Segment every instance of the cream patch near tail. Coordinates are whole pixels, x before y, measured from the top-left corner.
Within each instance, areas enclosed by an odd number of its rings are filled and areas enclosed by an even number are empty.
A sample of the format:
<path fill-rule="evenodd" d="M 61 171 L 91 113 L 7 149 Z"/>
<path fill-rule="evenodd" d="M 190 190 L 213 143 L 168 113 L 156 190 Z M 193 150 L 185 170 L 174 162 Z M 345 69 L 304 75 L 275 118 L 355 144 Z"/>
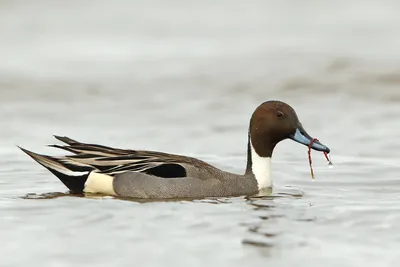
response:
<path fill-rule="evenodd" d="M 113 183 L 114 177 L 113 177 L 109 175 L 98 173 L 92 171 L 89 175 L 85 183 L 84 192 L 89 193 L 97 193 L 109 195 L 116 195 L 116 194 L 113 187 Z"/>

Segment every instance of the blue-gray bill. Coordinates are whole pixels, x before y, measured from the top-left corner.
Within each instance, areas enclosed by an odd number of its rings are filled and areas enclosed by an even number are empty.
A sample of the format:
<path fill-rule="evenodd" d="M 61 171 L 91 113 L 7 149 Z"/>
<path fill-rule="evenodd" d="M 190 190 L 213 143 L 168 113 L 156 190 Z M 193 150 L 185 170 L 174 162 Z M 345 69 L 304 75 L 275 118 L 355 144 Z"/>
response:
<path fill-rule="evenodd" d="M 326 146 L 321 143 L 317 140 L 314 140 L 304 129 L 301 125 L 299 125 L 294 134 L 290 136 L 290 139 L 307 146 L 310 146 L 311 141 L 312 143 L 311 148 L 318 151 L 322 151 L 328 153 L 330 152 L 330 149 Z"/>

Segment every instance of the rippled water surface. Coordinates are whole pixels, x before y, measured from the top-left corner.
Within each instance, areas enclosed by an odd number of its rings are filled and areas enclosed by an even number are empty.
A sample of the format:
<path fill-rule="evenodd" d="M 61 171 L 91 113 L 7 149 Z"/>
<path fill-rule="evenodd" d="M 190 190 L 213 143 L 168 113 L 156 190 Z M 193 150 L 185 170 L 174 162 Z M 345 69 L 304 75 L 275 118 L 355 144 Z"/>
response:
<path fill-rule="evenodd" d="M 400 109 L 400 18 L 397 11 L 400 7 L 396 1 L 337 1 L 334 6 L 312 1 L 169 1 L 112 1 L 105 5 L 95 1 L 22 1 L 0 1 L 0 206 L 1 266 L 166 266 L 294 266 L 397 266 L 399 261 L 400 231 L 399 125 Z M 248 120 L 256 106 L 267 99 L 281 99 L 294 107 L 307 131 L 331 147 L 334 169 L 328 169 L 322 153 L 312 152 L 316 179 L 310 179 L 306 148 L 288 140 L 278 145 L 273 158 L 274 189 L 263 197 L 247 199 L 243 197 L 189 201 L 139 202 L 103 197 L 76 197 L 65 195 L 66 189 L 56 178 L 17 149 L 16 144 L 38 152 L 57 155 L 62 152 L 44 146 L 54 142 L 53 134 L 66 135 L 81 141 L 126 148 L 157 150 L 196 156 L 224 169 L 239 173 L 244 171 Z"/>

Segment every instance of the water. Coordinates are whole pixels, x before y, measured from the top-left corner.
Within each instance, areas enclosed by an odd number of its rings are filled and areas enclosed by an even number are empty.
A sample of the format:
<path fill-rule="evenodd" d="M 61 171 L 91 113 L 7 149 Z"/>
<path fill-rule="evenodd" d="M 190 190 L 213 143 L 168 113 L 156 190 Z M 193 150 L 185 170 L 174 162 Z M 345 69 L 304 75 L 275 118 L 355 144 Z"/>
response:
<path fill-rule="evenodd" d="M 400 183 L 398 179 L 400 80 L 399 58 L 400 30 L 399 3 L 395 1 L 336 1 L 334 6 L 330 2 L 298 1 L 169 1 L 113 1 L 102 5 L 97 1 L 22 1 L 0 1 L 0 206 L 1 266 L 25 266 L 39 263 L 43 266 L 163 266 L 290 266 L 300 263 L 305 266 L 396 266 L 399 260 L 400 228 Z M 335 168 L 328 169 L 323 154 L 313 151 L 314 181 L 310 176 L 306 148 L 289 140 L 278 145 L 273 158 L 274 189 L 270 196 L 248 199 L 242 197 L 191 201 L 141 202 L 95 197 L 82 198 L 61 194 L 43 199 L 37 195 L 58 192 L 63 193 L 67 190 L 56 178 L 17 149 L 16 144 L 38 152 L 57 155 L 63 153 L 43 146 L 55 142 L 51 134 L 65 135 L 84 141 L 125 148 L 149 149 L 196 156 L 220 167 L 235 172 L 244 172 L 247 128 L 250 115 L 257 105 L 268 99 L 280 99 L 292 105 L 309 133 L 331 148 Z"/>

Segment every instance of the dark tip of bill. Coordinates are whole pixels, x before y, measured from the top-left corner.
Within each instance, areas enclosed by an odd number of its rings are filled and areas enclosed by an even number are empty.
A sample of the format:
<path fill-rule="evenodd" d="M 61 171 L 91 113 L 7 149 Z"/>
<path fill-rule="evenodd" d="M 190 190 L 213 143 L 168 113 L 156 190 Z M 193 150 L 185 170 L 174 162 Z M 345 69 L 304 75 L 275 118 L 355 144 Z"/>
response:
<path fill-rule="evenodd" d="M 329 148 L 318 141 L 314 141 L 311 147 L 312 148 L 315 150 L 324 152 L 329 153 L 330 153 L 330 149 Z"/>

